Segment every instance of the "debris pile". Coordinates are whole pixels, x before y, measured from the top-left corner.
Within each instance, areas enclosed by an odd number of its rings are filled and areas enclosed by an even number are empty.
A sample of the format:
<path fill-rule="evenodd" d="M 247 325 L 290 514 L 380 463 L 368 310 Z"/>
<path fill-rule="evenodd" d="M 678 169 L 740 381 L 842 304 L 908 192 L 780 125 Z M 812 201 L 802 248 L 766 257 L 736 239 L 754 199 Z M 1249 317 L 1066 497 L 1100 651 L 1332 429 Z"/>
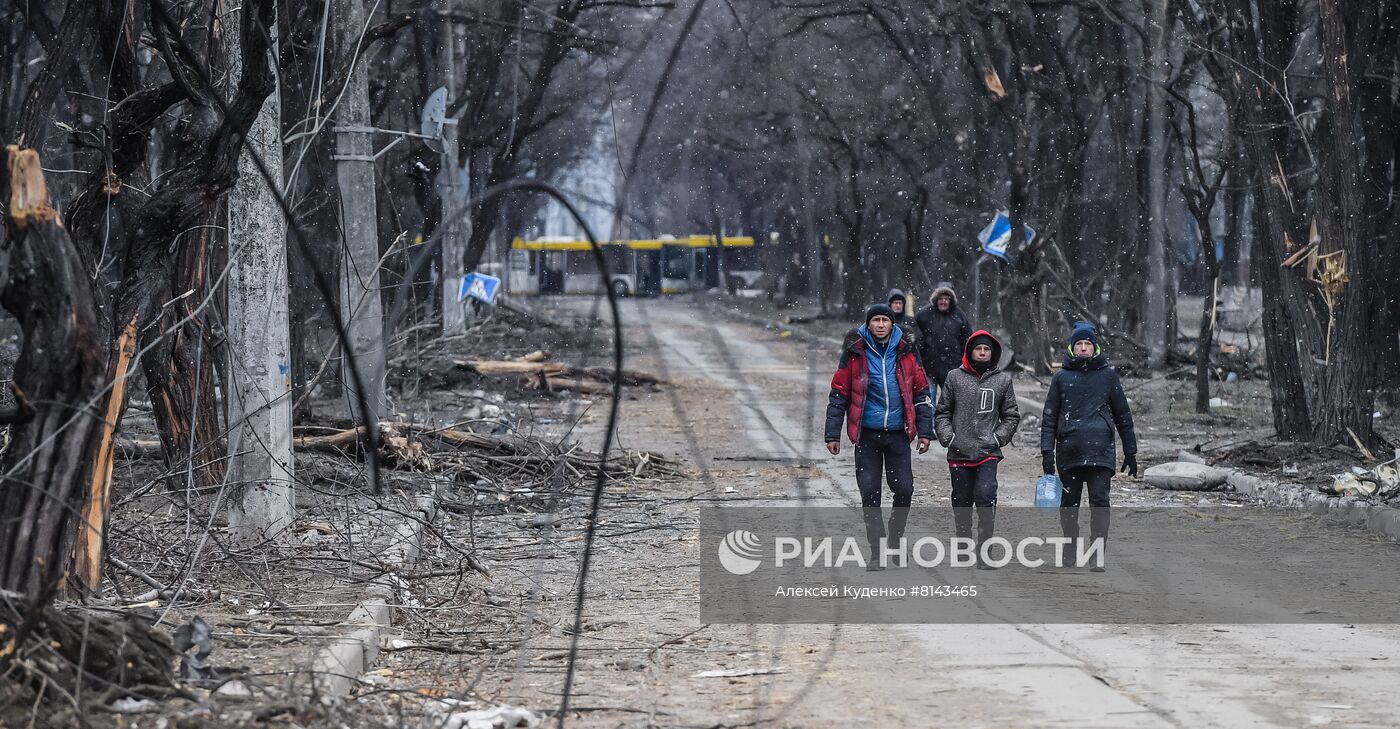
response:
<path fill-rule="evenodd" d="M 1319 491 L 1325 494 L 1344 496 L 1354 496 L 1384 501 L 1388 501 L 1400 495 L 1400 451 L 1397 451 L 1396 458 L 1371 468 L 1365 468 L 1354 466 L 1347 472 L 1334 475 L 1330 482 L 1319 486 Z"/>
<path fill-rule="evenodd" d="M 600 465 L 610 479 L 675 476 L 679 467 L 672 461 L 654 452 L 619 450 L 610 454 L 605 462 L 598 453 L 584 450 L 576 444 L 566 445 L 523 435 L 499 436 L 452 428 L 433 428 L 419 423 L 379 422 L 377 433 L 380 456 L 390 468 L 428 472 L 458 472 L 509 471 L 511 476 L 535 476 L 561 471 L 574 478 L 596 473 Z M 293 442 L 298 449 L 341 452 L 353 455 L 363 453 L 366 428 L 360 426 L 319 435 L 299 435 Z"/>
<path fill-rule="evenodd" d="M 611 392 L 615 374 L 618 382 L 626 386 L 646 386 L 655 387 L 665 383 L 660 379 L 647 373 L 631 370 L 622 370 L 616 373 L 610 367 L 576 367 L 562 362 L 550 361 L 551 353 L 540 350 L 509 360 L 471 360 L 455 359 L 451 361 L 454 366 L 482 375 L 524 375 L 526 388 L 548 392 L 568 390 L 584 394 L 607 394 Z"/>

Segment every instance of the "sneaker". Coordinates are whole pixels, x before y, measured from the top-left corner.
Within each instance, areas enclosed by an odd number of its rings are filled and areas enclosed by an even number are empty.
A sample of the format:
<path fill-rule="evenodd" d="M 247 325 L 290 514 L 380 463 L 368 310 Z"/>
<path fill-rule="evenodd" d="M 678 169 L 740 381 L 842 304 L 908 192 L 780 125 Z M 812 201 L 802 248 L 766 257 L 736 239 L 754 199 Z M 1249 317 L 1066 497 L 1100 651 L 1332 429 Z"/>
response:
<path fill-rule="evenodd" d="M 877 562 L 870 562 L 866 567 L 866 571 L 884 571 L 886 568 Z"/>
<path fill-rule="evenodd" d="M 1095 565 L 1090 568 L 1090 572 L 1101 573 L 1106 571 L 1105 567 L 1100 565 Z"/>

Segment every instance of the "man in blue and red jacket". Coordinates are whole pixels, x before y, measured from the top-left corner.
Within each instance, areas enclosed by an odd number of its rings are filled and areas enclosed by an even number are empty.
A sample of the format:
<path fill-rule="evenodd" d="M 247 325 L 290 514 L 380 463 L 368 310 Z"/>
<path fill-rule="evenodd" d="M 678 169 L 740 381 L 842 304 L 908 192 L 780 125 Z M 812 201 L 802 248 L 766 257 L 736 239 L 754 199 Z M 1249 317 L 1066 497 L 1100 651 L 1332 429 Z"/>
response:
<path fill-rule="evenodd" d="M 841 449 L 841 428 L 844 420 L 848 437 L 855 446 L 856 480 L 861 495 L 867 535 L 873 557 L 867 569 L 882 569 L 883 554 L 879 547 L 883 538 L 892 549 L 899 546 L 913 493 L 911 442 L 917 438 L 919 453 L 926 453 L 934 433 L 934 415 L 927 378 L 910 343 L 904 341 L 902 330 L 894 324 L 894 312 L 887 304 L 877 304 L 866 310 L 865 324 L 857 329 L 859 337 L 844 350 L 833 380 L 826 414 L 825 439 L 828 451 L 835 456 Z M 881 514 L 881 473 L 886 474 L 894 506 L 887 534 Z"/>

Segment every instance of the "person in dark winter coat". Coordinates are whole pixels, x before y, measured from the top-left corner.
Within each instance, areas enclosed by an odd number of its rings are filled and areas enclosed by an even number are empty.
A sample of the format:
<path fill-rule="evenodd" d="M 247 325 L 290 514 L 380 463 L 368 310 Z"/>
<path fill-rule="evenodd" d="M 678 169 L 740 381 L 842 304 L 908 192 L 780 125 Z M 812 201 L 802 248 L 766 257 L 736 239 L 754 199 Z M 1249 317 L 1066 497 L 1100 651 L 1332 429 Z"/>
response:
<path fill-rule="evenodd" d="M 875 304 L 866 311 L 866 323 L 858 329 L 859 338 L 841 356 L 830 390 L 825 426 L 826 447 L 833 456 L 840 453 L 843 421 L 846 434 L 855 447 L 856 479 L 861 496 L 867 536 L 872 556 L 868 569 L 883 569 L 884 554 L 880 547 L 883 539 L 892 549 L 899 546 L 913 493 L 911 442 L 917 438 L 919 454 L 927 452 L 933 433 L 933 407 L 928 392 L 928 382 L 901 330 L 893 323 L 893 311 L 885 304 Z M 887 533 L 881 514 L 882 472 L 893 495 L 893 505 Z"/>
<path fill-rule="evenodd" d="M 965 343 L 962 366 L 948 373 L 940 390 L 935 417 L 937 437 L 947 450 L 957 537 L 972 537 L 972 514 L 967 507 L 976 507 L 979 546 L 993 536 L 997 495 L 997 466 L 1003 457 L 1002 448 L 1010 443 L 1021 421 L 1011 375 L 996 368 L 1003 346 L 990 332 L 978 330 Z M 987 566 L 979 557 L 978 567 Z"/>
<path fill-rule="evenodd" d="M 914 351 L 916 358 L 920 357 L 920 332 L 915 317 L 905 314 L 906 297 L 903 291 L 893 287 L 889 292 L 886 301 L 893 314 L 892 321 L 902 330 L 902 339 L 909 344 Z M 844 337 L 841 351 L 844 352 L 860 338 L 858 325 L 849 330 Z"/>
<path fill-rule="evenodd" d="M 1079 536 L 1079 506 L 1086 485 L 1089 493 L 1091 539 L 1106 538 L 1108 533 L 1111 479 L 1116 467 L 1115 431 L 1121 441 L 1124 455 L 1121 471 L 1137 477 L 1137 443 L 1131 411 L 1118 374 L 1108 363 L 1102 352 L 1099 334 L 1091 323 L 1076 322 L 1070 337 L 1069 352 L 1060 371 L 1053 376 L 1046 397 L 1041 426 L 1041 449 L 1045 474 L 1054 474 L 1058 468 L 1063 485 L 1060 518 L 1064 535 L 1073 539 Z"/>
<path fill-rule="evenodd" d="M 919 336 L 920 356 L 928 378 L 932 384 L 941 387 L 948 373 L 962 365 L 965 344 L 973 332 L 966 318 L 958 307 L 956 294 L 948 283 L 938 285 L 930 298 L 930 304 L 919 311 L 915 318 Z"/>
<path fill-rule="evenodd" d="M 905 293 L 897 288 L 891 288 L 885 300 L 895 314 L 893 321 L 903 331 L 903 337 L 913 348 L 916 358 L 920 356 L 920 331 L 914 316 L 905 312 L 908 304 Z"/>

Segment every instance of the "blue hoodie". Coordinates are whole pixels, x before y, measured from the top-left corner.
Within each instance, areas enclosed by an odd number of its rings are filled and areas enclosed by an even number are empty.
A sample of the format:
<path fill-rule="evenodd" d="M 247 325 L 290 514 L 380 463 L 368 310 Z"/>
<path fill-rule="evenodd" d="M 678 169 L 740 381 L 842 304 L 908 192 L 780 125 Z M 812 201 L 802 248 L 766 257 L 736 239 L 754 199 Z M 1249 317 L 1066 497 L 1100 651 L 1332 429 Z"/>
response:
<path fill-rule="evenodd" d="M 894 326 L 889 340 L 885 346 L 879 345 L 866 326 L 862 325 L 856 330 L 866 344 L 865 352 L 868 374 L 868 382 L 865 405 L 862 412 L 861 427 L 888 430 L 903 430 L 905 426 L 902 397 L 896 375 L 897 347 L 903 336 L 900 327 Z"/>

